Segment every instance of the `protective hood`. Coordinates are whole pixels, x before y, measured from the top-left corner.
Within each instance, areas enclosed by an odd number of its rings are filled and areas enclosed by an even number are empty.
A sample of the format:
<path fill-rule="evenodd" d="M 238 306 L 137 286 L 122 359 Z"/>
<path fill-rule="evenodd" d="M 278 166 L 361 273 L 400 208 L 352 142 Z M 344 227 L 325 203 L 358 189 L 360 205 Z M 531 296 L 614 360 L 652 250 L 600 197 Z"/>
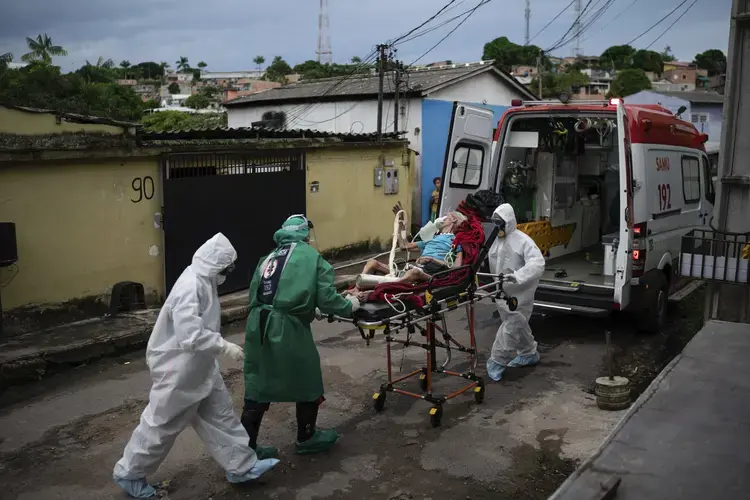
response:
<path fill-rule="evenodd" d="M 278 245 L 285 245 L 291 243 L 305 241 L 309 236 L 309 230 L 308 221 L 302 216 L 292 216 L 283 223 L 281 228 L 275 233 L 273 238 L 275 243 Z"/>
<path fill-rule="evenodd" d="M 236 251 L 228 239 L 221 233 L 217 233 L 197 250 L 194 255 L 191 266 L 196 275 L 206 277 L 215 277 L 224 269 L 236 261 L 237 255 Z"/>
<path fill-rule="evenodd" d="M 516 229 L 517 225 L 516 218 L 513 207 L 509 204 L 505 203 L 496 208 L 492 215 L 496 217 L 499 216 L 505 221 L 505 234 L 507 235 L 511 233 Z"/>

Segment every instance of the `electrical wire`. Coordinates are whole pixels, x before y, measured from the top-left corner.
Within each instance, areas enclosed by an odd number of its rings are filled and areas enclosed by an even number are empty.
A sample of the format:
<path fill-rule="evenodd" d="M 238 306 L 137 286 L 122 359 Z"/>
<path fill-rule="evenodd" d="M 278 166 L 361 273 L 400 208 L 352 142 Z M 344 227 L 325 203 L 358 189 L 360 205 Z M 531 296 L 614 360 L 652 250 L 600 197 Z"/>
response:
<path fill-rule="evenodd" d="M 686 15 L 697 2 L 699 0 L 694 0 L 680 16 L 668 27 L 649 45 L 643 50 L 648 50 L 666 34 L 673 27 Z"/>
<path fill-rule="evenodd" d="M 399 41 L 397 45 L 403 44 L 425 35 L 435 31 L 447 25 L 473 11 L 475 7 L 472 7 L 455 16 L 448 19 L 435 26 L 428 28 L 406 39 Z"/>
<path fill-rule="evenodd" d="M 639 35 L 628 42 L 624 45 L 631 45 L 638 40 L 655 28 L 685 4 L 686 4 L 688 0 L 682 0 L 674 9 Z"/>
<path fill-rule="evenodd" d="M 422 23 L 405 34 L 401 36 L 390 42 L 390 45 L 393 45 L 397 43 L 431 22 L 434 20 L 455 3 L 458 0 L 450 0 L 448 4 L 445 5 L 432 16 Z"/>
<path fill-rule="evenodd" d="M 551 48 L 544 50 L 544 52 L 550 52 L 558 48 L 562 45 L 559 45 L 562 41 L 576 26 L 580 21 L 582 17 L 587 10 L 590 6 L 593 0 L 589 0 L 583 10 L 580 12 L 564 35 Z"/>
<path fill-rule="evenodd" d="M 605 23 L 597 34 L 602 32 L 609 26 L 618 19 L 637 3 L 640 0 L 633 0 L 626 8 L 621 11 L 610 20 L 606 23 Z M 595 36 L 591 34 L 581 40 L 581 42 L 584 42 L 593 36 Z"/>
<path fill-rule="evenodd" d="M 530 38 L 529 43 L 530 43 L 540 34 L 553 23 L 564 13 L 578 0 L 573 0 L 550 21 L 532 37 Z"/>
<path fill-rule="evenodd" d="M 409 66 L 412 66 L 425 57 L 430 53 L 455 32 L 459 28 L 481 7 L 492 1 L 493 0 L 481 0 L 477 5 L 466 14 L 463 20 L 459 23 L 450 31 L 434 45 L 416 59 L 409 64 Z"/>
<path fill-rule="evenodd" d="M 558 49 L 568 45 L 577 39 L 582 34 L 589 30 L 617 0 L 607 0 L 606 3 L 595 12 L 581 24 L 579 29 L 574 33 L 572 33 L 566 40 L 564 36 L 552 50 Z M 598 4 L 600 0 L 598 0 L 594 6 Z M 575 20 L 573 24 L 576 24 Z"/>

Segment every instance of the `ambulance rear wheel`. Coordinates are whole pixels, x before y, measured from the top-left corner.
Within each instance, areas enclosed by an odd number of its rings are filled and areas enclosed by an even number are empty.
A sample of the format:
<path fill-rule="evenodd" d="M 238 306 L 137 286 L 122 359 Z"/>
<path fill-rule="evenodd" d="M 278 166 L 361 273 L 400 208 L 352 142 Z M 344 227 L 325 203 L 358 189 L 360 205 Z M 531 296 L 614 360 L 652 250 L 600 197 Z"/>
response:
<path fill-rule="evenodd" d="M 649 285 L 649 289 L 645 293 L 645 306 L 643 310 L 639 312 L 640 319 L 639 324 L 639 329 L 645 333 L 654 334 L 661 333 L 666 327 L 668 316 L 668 282 L 664 273 L 660 271 L 656 271 L 653 279 Z"/>

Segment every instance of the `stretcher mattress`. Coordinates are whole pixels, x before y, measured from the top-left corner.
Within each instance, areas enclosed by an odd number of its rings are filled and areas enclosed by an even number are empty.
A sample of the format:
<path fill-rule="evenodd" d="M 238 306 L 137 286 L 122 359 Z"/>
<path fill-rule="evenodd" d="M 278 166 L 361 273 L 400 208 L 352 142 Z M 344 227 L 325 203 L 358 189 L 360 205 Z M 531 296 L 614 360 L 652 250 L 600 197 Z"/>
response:
<path fill-rule="evenodd" d="M 404 305 L 409 310 L 417 310 L 411 301 L 398 301 L 394 299 L 390 301 L 396 309 L 385 302 L 364 302 L 354 315 L 355 322 L 374 323 L 386 320 L 404 312 Z M 438 301 L 452 296 L 456 296 L 467 289 L 470 280 L 464 280 L 464 283 L 457 285 L 436 288 L 431 291 L 434 300 Z M 424 299 L 425 294 L 422 292 L 417 294 Z"/>

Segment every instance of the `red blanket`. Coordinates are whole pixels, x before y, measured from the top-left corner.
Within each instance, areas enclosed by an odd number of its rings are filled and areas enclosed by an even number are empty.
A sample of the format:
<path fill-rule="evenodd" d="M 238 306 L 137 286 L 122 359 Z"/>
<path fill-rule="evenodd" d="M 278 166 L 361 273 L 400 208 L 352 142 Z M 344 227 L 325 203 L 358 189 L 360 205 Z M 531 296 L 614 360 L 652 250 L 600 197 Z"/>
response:
<path fill-rule="evenodd" d="M 477 258 L 485 238 L 481 221 L 474 212 L 462 203 L 458 210 L 467 216 L 467 220 L 456 233 L 453 244 L 454 249 L 460 245 L 463 253 L 463 265 L 473 264 Z M 402 302 L 410 302 L 417 307 L 424 305 L 424 301 L 420 294 L 428 288 L 427 282 L 414 285 L 399 283 L 384 283 L 375 288 L 368 298 L 368 302 L 374 302 L 392 300 L 393 296 L 399 294 L 410 294 L 399 297 Z M 467 269 L 463 269 L 444 276 L 433 281 L 432 286 L 437 287 L 451 286 L 461 282 L 471 272 Z"/>

